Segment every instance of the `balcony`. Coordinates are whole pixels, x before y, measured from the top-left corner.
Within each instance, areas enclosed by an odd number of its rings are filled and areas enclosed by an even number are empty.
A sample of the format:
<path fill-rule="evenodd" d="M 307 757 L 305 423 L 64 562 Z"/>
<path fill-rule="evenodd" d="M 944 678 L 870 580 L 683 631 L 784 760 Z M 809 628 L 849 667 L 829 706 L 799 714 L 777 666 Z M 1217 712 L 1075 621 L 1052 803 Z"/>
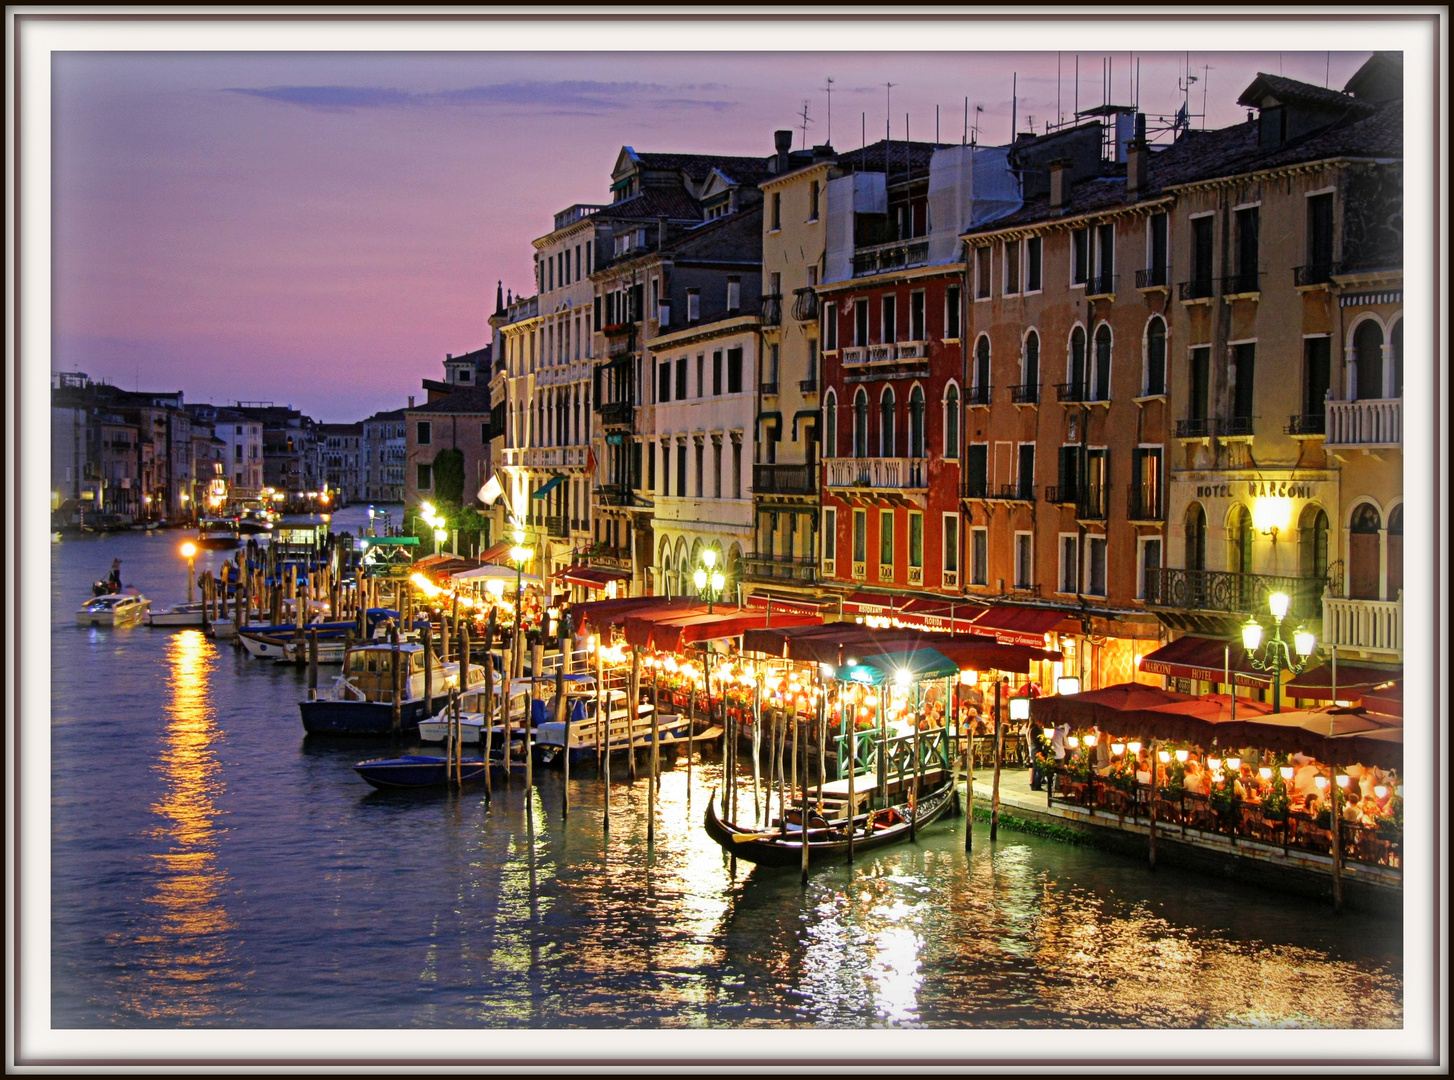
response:
<path fill-rule="evenodd" d="M 547 537 L 555 539 L 569 539 L 568 519 L 564 516 L 556 515 L 546 515 L 545 520 L 545 528 Z"/>
<path fill-rule="evenodd" d="M 530 467 L 551 468 L 574 467 L 584 467 L 588 447 L 581 445 L 575 446 L 532 448 L 523 451 L 523 464 Z"/>
<path fill-rule="evenodd" d="M 868 276 L 928 264 L 928 243 L 927 238 L 889 243 L 856 250 L 853 257 L 853 277 Z"/>
<path fill-rule="evenodd" d="M 1062 403 L 1081 403 L 1091 400 L 1089 396 L 1090 388 L 1086 383 L 1080 382 L 1055 384 L 1058 401 Z"/>
<path fill-rule="evenodd" d="M 770 382 L 762 382 L 760 385 L 760 391 L 763 396 L 777 396 L 779 389 L 779 384 L 775 381 Z"/>
<path fill-rule="evenodd" d="M 1267 597 L 1274 592 L 1283 592 L 1290 598 L 1289 617 L 1295 621 L 1320 618 L 1326 578 L 1280 576 L 1234 572 L 1164 568 L 1146 571 L 1145 600 L 1148 606 L 1182 610 L 1206 611 L 1230 614 L 1264 614 L 1267 610 Z"/>
<path fill-rule="evenodd" d="M 1152 267 L 1136 271 L 1136 286 L 1137 290 L 1169 289 L 1170 285 L 1169 279 L 1170 275 L 1169 266 Z"/>
<path fill-rule="evenodd" d="M 1327 597 L 1322 598 L 1323 623 L 1321 643 L 1325 645 L 1395 653 L 1402 653 L 1402 603 L 1400 599 L 1389 601 L 1362 600 Z"/>
<path fill-rule="evenodd" d="M 1087 299 L 1107 297 L 1113 296 L 1118 275 L 1113 273 L 1104 273 L 1096 275 L 1091 275 L 1087 280 L 1085 286 Z"/>
<path fill-rule="evenodd" d="M 1285 433 L 1295 438 L 1311 438 L 1324 436 L 1326 428 L 1326 418 L 1323 412 L 1313 414 L 1291 415 L 1285 428 Z"/>
<path fill-rule="evenodd" d="M 1295 267 L 1293 271 L 1295 288 L 1311 288 L 1328 285 L 1336 268 L 1330 263 L 1321 263 Z"/>
<path fill-rule="evenodd" d="M 927 359 L 927 341 L 907 341 L 897 343 L 895 347 L 895 359 L 902 361 Z"/>
<path fill-rule="evenodd" d="M 634 404 L 629 401 L 607 402 L 599 406 L 599 411 L 603 425 L 616 426 L 629 425 L 633 423 L 634 415 Z"/>
<path fill-rule="evenodd" d="M 618 361 L 631 356 L 634 352 L 634 334 L 622 337 L 608 339 L 607 346 L 607 360 Z"/>
<path fill-rule="evenodd" d="M 965 404 L 970 407 L 987 407 L 991 404 L 993 387 L 989 385 L 975 385 L 967 388 L 965 392 Z"/>
<path fill-rule="evenodd" d="M 1256 298 L 1260 293 L 1260 278 L 1263 272 L 1248 270 L 1222 277 L 1222 293 L 1225 300 L 1237 297 Z"/>
<path fill-rule="evenodd" d="M 827 486 L 831 488 L 865 488 L 877 490 L 923 490 L 927 488 L 926 458 L 828 458 L 823 460 L 827 468 Z"/>
<path fill-rule="evenodd" d="M 1179 439 L 1208 439 L 1216 433 L 1218 418 L 1201 417 L 1177 419 L 1175 429 L 1175 437 Z"/>
<path fill-rule="evenodd" d="M 1211 298 L 1214 294 L 1214 281 L 1210 276 L 1180 283 L 1179 288 L 1179 297 L 1182 302 L 1193 302 Z"/>
<path fill-rule="evenodd" d="M 1328 401 L 1325 408 L 1326 422 L 1325 447 L 1398 448 L 1402 444 L 1401 398 L 1351 401 Z"/>
<path fill-rule="evenodd" d="M 795 320 L 802 322 L 815 320 L 819 313 L 819 305 L 816 290 L 812 287 L 807 287 L 794 290 L 793 316 Z"/>
<path fill-rule="evenodd" d="M 805 395 L 818 393 L 819 387 L 818 379 L 815 377 L 810 377 L 799 382 L 800 393 Z"/>
<path fill-rule="evenodd" d="M 818 567 L 816 559 L 785 556 L 754 556 L 743 557 L 743 578 L 750 580 L 769 583 L 787 583 L 801 585 L 813 585 L 818 579 Z"/>
<path fill-rule="evenodd" d="M 861 365 L 868 361 L 868 348 L 864 346 L 843 347 L 840 354 L 843 366 Z"/>
<path fill-rule="evenodd" d="M 1218 418 L 1215 433 L 1219 439 L 1251 439 L 1254 434 L 1254 417 L 1244 416 Z"/>
<path fill-rule="evenodd" d="M 1032 383 L 1012 386 L 1011 391 L 1012 403 L 1016 405 L 1038 405 L 1040 397 L 1040 386 Z"/>
<path fill-rule="evenodd" d="M 896 346 L 892 344 L 880 344 L 867 346 L 867 363 L 892 363 L 896 358 Z"/>
<path fill-rule="evenodd" d="M 633 505 L 634 495 L 630 487 L 622 484 L 599 485 L 595 490 L 595 494 L 600 505 L 610 507 L 623 507 Z"/>
<path fill-rule="evenodd" d="M 800 464 L 755 464 L 753 474 L 753 490 L 755 495 L 781 495 L 810 496 L 816 494 L 818 471 L 816 465 Z"/>
<path fill-rule="evenodd" d="M 760 304 L 760 318 L 762 326 L 780 326 L 782 318 L 782 303 L 783 297 L 779 294 L 769 294 L 761 297 Z"/>
<path fill-rule="evenodd" d="M 1108 506 L 1107 489 L 1100 487 L 1096 487 L 1080 493 L 1076 501 L 1076 521 L 1106 521 L 1108 516 Z"/>
<path fill-rule="evenodd" d="M 973 497 L 1009 501 L 1034 502 L 1035 498 L 1033 485 L 1017 484 L 1002 484 L 995 488 L 985 484 L 981 495 L 968 494 L 968 497 Z"/>
<path fill-rule="evenodd" d="M 1162 494 L 1159 488 L 1130 485 L 1127 489 L 1127 519 L 1133 522 L 1162 522 L 1165 516 Z"/>

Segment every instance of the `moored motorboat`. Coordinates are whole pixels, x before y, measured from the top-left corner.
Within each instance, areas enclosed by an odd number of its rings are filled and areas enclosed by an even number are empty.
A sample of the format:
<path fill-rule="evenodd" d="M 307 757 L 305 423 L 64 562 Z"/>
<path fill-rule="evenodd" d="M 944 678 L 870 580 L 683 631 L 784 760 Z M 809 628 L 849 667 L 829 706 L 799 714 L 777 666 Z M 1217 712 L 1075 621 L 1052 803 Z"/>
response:
<path fill-rule="evenodd" d="M 459 762 L 457 774 L 446 757 L 426 755 L 404 755 L 396 758 L 372 759 L 354 764 L 355 771 L 372 786 L 382 789 L 412 789 L 444 787 L 456 781 L 467 783 L 485 779 L 488 772 L 488 763 L 478 760 L 463 760 Z"/>
<path fill-rule="evenodd" d="M 239 535 L 236 522 L 231 519 L 204 519 L 199 522 L 197 543 L 199 547 L 212 550 L 236 548 L 239 543 Z"/>
<path fill-rule="evenodd" d="M 139 594 L 106 594 L 92 599 L 76 612 L 76 623 L 82 626 L 108 626 L 121 627 L 133 625 L 141 621 L 149 608 L 150 601 Z"/>
<path fill-rule="evenodd" d="M 460 694 L 459 740 L 468 746 L 482 742 L 485 723 L 485 688 L 477 686 Z M 531 689 L 529 680 L 514 680 L 509 691 L 510 707 L 509 713 L 511 731 L 523 736 L 524 726 L 529 720 L 531 708 Z M 447 702 L 445 707 L 431 718 L 419 720 L 419 739 L 424 742 L 443 742 L 448 738 L 451 721 Z M 492 690 L 495 700 L 491 711 L 494 715 L 493 738 L 496 746 L 502 745 L 504 728 L 499 719 L 499 684 Z"/>
<path fill-rule="evenodd" d="M 387 736 L 391 734 L 414 733 L 419 721 L 435 713 L 448 699 L 448 692 L 459 684 L 459 663 L 442 663 L 421 645 L 413 643 L 370 643 L 350 647 L 344 660 L 344 671 L 318 699 L 299 702 L 303 726 L 309 734 Z M 399 692 L 399 726 L 394 725 L 394 674 L 397 661 Z M 471 664 L 468 681 L 472 686 L 483 677 L 483 668 Z M 429 700 L 425 700 L 426 661 L 429 665 Z"/>
<path fill-rule="evenodd" d="M 204 602 L 198 601 L 177 604 L 164 608 L 149 610 L 146 616 L 147 624 L 154 627 L 199 627 L 204 625 Z"/>
<path fill-rule="evenodd" d="M 533 741 L 536 757 L 545 765 L 561 760 L 562 750 L 568 745 L 571 763 L 592 759 L 602 752 L 613 752 L 650 748 L 653 723 L 659 724 L 658 742 L 673 745 L 684 737 L 689 722 L 687 716 L 667 715 L 657 716 L 651 703 L 638 703 L 633 717 L 624 689 L 609 689 L 604 695 L 606 716 L 600 721 L 597 716 L 597 696 L 593 674 L 566 675 L 567 721 L 546 720 L 535 725 Z M 547 685 L 554 684 L 552 675 L 542 678 Z M 553 711 L 546 705 L 545 716 L 554 717 Z"/>

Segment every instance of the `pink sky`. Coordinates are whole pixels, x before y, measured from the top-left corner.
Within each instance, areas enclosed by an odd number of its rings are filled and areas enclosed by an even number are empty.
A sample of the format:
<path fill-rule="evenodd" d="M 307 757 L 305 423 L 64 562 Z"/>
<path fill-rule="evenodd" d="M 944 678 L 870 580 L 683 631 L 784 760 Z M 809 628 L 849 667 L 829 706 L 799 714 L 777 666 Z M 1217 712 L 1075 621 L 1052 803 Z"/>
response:
<path fill-rule="evenodd" d="M 497 278 L 516 291 L 530 291 L 531 240 L 549 231 L 553 212 L 577 202 L 608 202 L 609 171 L 623 143 L 647 151 L 768 155 L 776 128 L 794 128 L 797 146 L 804 100 L 810 108 L 809 142 L 829 137 L 825 78 L 832 77 L 832 143 L 844 151 L 884 135 L 886 81 L 892 86 L 893 135 L 929 141 L 939 106 L 941 139 L 959 141 L 967 96 L 985 145 L 1010 139 L 1012 73 L 1018 73 L 1018 126 L 1039 131 L 1057 114 L 1057 62 L 1061 114 L 1070 117 L 1075 99 L 1075 53 L 868 53 L 470 53 L 72 53 L 54 56 L 54 370 L 79 370 L 122 386 L 185 391 L 189 401 L 272 400 L 329 422 L 352 421 L 420 395 L 420 378 L 441 376 L 443 358 L 485 345 Z M 1207 127 L 1243 119 L 1235 99 L 1259 70 L 1341 87 L 1368 53 L 1192 53 L 1194 113 L 1206 88 Z M 1154 120 L 1177 110 L 1188 53 L 1140 53 L 1140 107 Z M 1080 54 L 1080 106 L 1100 103 L 1104 53 Z M 1135 61 L 1123 52 L 1114 56 L 1112 101 L 1132 100 Z"/>

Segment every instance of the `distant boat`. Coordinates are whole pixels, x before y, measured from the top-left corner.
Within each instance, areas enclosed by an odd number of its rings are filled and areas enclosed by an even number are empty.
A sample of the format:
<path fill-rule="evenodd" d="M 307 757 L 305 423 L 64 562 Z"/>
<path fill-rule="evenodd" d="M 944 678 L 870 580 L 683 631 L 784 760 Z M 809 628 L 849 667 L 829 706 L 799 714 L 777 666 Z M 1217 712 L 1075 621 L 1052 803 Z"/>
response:
<path fill-rule="evenodd" d="M 237 529 L 241 535 L 255 535 L 272 531 L 274 527 L 273 516 L 270 511 L 258 508 L 244 510 L 237 519 Z"/>
<path fill-rule="evenodd" d="M 397 758 L 373 759 L 355 764 L 354 770 L 370 784 L 379 789 L 414 789 L 447 786 L 451 781 L 449 762 L 445 757 L 422 755 L 405 755 Z M 462 760 L 459 766 L 459 777 L 465 784 L 486 778 L 488 763 L 477 760 Z"/>
<path fill-rule="evenodd" d="M 352 647 L 345 656 L 343 673 L 335 679 L 334 686 L 317 700 L 299 702 L 303 726 L 309 734 L 335 734 L 385 736 L 393 734 L 393 669 L 395 648 L 389 643 L 369 643 Z M 446 703 L 449 690 L 459 684 L 459 664 L 443 664 L 420 644 L 408 643 L 397 646 L 401 695 L 399 732 L 413 734 L 419 721 L 432 715 Z M 472 664 L 469 681 L 471 686 L 483 677 L 483 668 Z M 425 700 L 425 661 L 430 665 L 430 700 Z"/>
<path fill-rule="evenodd" d="M 82 626 L 112 626 L 119 627 L 133 625 L 142 620 L 150 605 L 151 601 L 138 594 L 108 594 L 93 598 L 76 612 L 76 623 Z"/>
<path fill-rule="evenodd" d="M 197 545 L 205 549 L 226 549 L 238 547 L 239 535 L 237 523 L 231 519 L 204 519 L 199 521 Z"/>
<path fill-rule="evenodd" d="M 147 624 L 154 627 L 199 627 L 204 625 L 204 602 L 198 601 L 176 604 L 169 608 L 149 610 L 146 617 Z"/>

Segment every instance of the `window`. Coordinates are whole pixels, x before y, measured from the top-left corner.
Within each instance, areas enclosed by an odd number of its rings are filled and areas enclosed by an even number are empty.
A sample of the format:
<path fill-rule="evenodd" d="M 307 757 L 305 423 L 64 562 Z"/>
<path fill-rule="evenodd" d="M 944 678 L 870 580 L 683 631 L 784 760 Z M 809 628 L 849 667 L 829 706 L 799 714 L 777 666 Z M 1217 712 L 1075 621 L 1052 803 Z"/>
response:
<path fill-rule="evenodd" d="M 1133 520 L 1159 520 L 1162 515 L 1162 447 L 1139 447 L 1133 452 L 1132 471 L 1131 505 L 1129 509 L 1129 517 Z"/>
<path fill-rule="evenodd" d="M 1402 398 L 1404 361 L 1403 349 L 1402 318 L 1393 324 L 1390 336 L 1390 343 L 1392 352 L 1391 397 Z"/>
<path fill-rule="evenodd" d="M 676 468 L 677 472 L 676 483 L 678 497 L 685 497 L 687 493 L 687 448 L 685 440 L 679 440 L 676 445 Z"/>
<path fill-rule="evenodd" d="M 1190 284 L 1192 297 L 1209 297 L 1212 293 L 1213 265 L 1213 237 L 1214 215 L 1205 215 L 1192 219 L 1191 252 L 1192 275 Z"/>
<path fill-rule="evenodd" d="M 944 406 L 945 410 L 944 423 L 945 437 L 943 454 L 946 459 L 957 460 L 960 452 L 960 400 L 958 387 L 951 383 L 946 390 Z"/>
<path fill-rule="evenodd" d="M 1086 569 L 1087 593 L 1096 596 L 1107 596 L 1106 579 L 1106 537 L 1101 535 L 1087 535 L 1086 540 Z"/>
<path fill-rule="evenodd" d="M 896 441 L 895 423 L 896 409 L 896 401 L 892 387 L 885 387 L 880 400 L 880 435 L 879 456 L 887 458 L 895 457 Z"/>
<path fill-rule="evenodd" d="M 1145 283 L 1147 287 L 1168 285 L 1168 214 L 1163 212 L 1151 215 L 1148 222 L 1148 272 Z"/>
<path fill-rule="evenodd" d="M 1114 224 L 1106 223 L 1097 226 L 1097 272 L 1093 290 L 1094 294 L 1109 294 L 1115 291 L 1114 257 Z"/>
<path fill-rule="evenodd" d="M 1140 556 L 1138 560 L 1138 575 L 1137 598 L 1157 603 L 1159 596 L 1159 577 L 1158 572 L 1162 564 L 1162 541 L 1160 537 L 1146 537 L 1140 539 Z"/>
<path fill-rule="evenodd" d="M 1085 481 L 1081 502 L 1078 508 L 1078 516 L 1100 519 L 1107 517 L 1108 469 L 1108 451 L 1103 448 L 1087 450 L 1084 455 L 1085 469 L 1084 477 Z"/>
<path fill-rule="evenodd" d="M 659 369 L 657 402 L 665 404 L 671 401 L 671 360 L 665 360 L 660 363 Z"/>
<path fill-rule="evenodd" d="M 894 561 L 894 515 L 892 510 L 882 510 L 879 514 L 879 564 L 881 568 L 891 568 Z"/>
<path fill-rule="evenodd" d="M 970 529 L 971 537 L 971 560 L 969 585 L 982 585 L 988 584 L 988 529 L 983 527 L 975 527 Z"/>
<path fill-rule="evenodd" d="M 1015 547 L 1015 556 L 1014 581 L 1016 589 L 1029 589 L 1033 587 L 1033 535 L 1029 532 L 1017 532 L 1014 537 Z"/>
<path fill-rule="evenodd" d="M 1158 317 L 1153 317 L 1147 326 L 1145 381 L 1143 389 L 1143 396 L 1165 395 L 1166 391 L 1166 324 Z"/>
<path fill-rule="evenodd" d="M 686 399 L 688 395 L 688 369 L 686 356 L 681 356 L 676 360 L 675 383 L 675 392 L 676 400 L 681 401 Z"/>
<path fill-rule="evenodd" d="M 824 304 L 822 329 L 823 347 L 824 352 L 835 352 L 838 348 L 838 331 L 836 303 Z"/>
<path fill-rule="evenodd" d="M 416 444 L 420 446 L 426 446 L 431 444 L 431 422 L 427 421 L 419 421 L 416 425 Z"/>
<path fill-rule="evenodd" d="M 705 396 L 705 385 L 704 381 L 705 369 L 705 354 L 698 353 L 696 357 L 697 393 L 698 398 Z"/>
<path fill-rule="evenodd" d="M 819 220 L 820 182 L 817 180 L 812 180 L 809 185 L 809 216 L 808 221 L 813 222 Z"/>
<path fill-rule="evenodd" d="M 836 560 L 836 509 L 823 509 L 823 537 L 822 552 L 824 561 L 831 564 Z"/>
<path fill-rule="evenodd" d="M 1112 335 L 1108 325 L 1102 324 L 1097 331 L 1095 341 L 1095 353 L 1091 384 L 1091 401 L 1110 401 L 1110 375 L 1112 344 Z"/>
<path fill-rule="evenodd" d="M 657 444 L 653 443 L 648 447 L 647 462 L 647 469 L 648 475 L 647 488 L 652 491 L 657 491 L 657 455 L 658 448 Z"/>
<path fill-rule="evenodd" d="M 722 393 L 723 382 L 722 378 L 723 372 L 723 354 L 721 350 L 716 350 L 713 354 L 713 375 L 712 392 L 714 396 L 720 396 Z"/>
<path fill-rule="evenodd" d="M 856 509 L 853 512 L 853 561 L 857 564 L 866 563 L 866 510 Z"/>
<path fill-rule="evenodd" d="M 704 494 L 704 479 L 705 447 L 704 442 L 700 437 L 695 440 L 695 494 L 698 499 L 702 498 Z"/>
<path fill-rule="evenodd" d="M 603 324 L 602 296 L 598 294 L 593 297 L 593 311 L 592 315 L 593 323 L 593 329 L 597 332 L 601 331 Z"/>
<path fill-rule="evenodd" d="M 1379 399 L 1383 397 L 1383 333 L 1378 323 L 1370 318 L 1358 324 L 1353 337 L 1354 381 L 1353 400 Z"/>
<path fill-rule="evenodd" d="M 417 487 L 421 490 L 428 490 L 432 488 L 432 469 L 430 464 L 417 464 Z"/>
<path fill-rule="evenodd" d="M 1071 237 L 1071 269 L 1072 273 L 1071 282 L 1072 286 L 1085 284 L 1090 276 L 1090 228 L 1080 228 L 1073 231 Z"/>
<path fill-rule="evenodd" d="M 808 383 L 817 384 L 819 365 L 819 343 L 817 338 L 811 337 L 807 339 L 808 351 L 806 375 Z"/>
<path fill-rule="evenodd" d="M 1034 500 L 1034 469 L 1036 445 L 1032 442 L 1019 444 L 1017 468 L 1017 497 L 1023 500 Z"/>
<path fill-rule="evenodd" d="M 828 390 L 824 405 L 824 427 L 823 452 L 826 457 L 838 457 L 837 438 L 837 408 L 836 393 L 832 390 Z"/>
<path fill-rule="evenodd" d="M 1236 292 L 1245 293 L 1258 291 L 1259 234 L 1259 207 L 1254 206 L 1237 210 L 1235 216 L 1237 251 L 1236 261 L 1237 269 Z"/>
<path fill-rule="evenodd" d="M 970 443 L 966 448 L 963 472 L 964 478 L 964 493 L 967 498 L 983 498 L 987 496 L 988 484 L 988 443 Z"/>
<path fill-rule="evenodd" d="M 1039 366 L 1039 357 L 1040 345 L 1038 335 L 1033 329 L 1026 335 L 1023 351 L 1021 376 L 1022 380 L 1020 399 L 1023 403 L 1038 404 L 1038 392 L 1040 379 Z"/>
<path fill-rule="evenodd" d="M 574 275 L 576 280 L 580 279 L 582 275 L 582 250 L 581 245 L 577 244 L 574 249 L 575 271 Z"/>
<path fill-rule="evenodd" d="M 969 401 L 971 405 L 989 405 L 991 386 L 991 349 L 988 335 L 982 335 L 976 340 Z"/>
<path fill-rule="evenodd" d="M 952 586 L 957 584 L 958 576 L 959 532 L 959 518 L 957 514 L 945 513 L 942 519 L 942 555 L 943 585 Z"/>
<path fill-rule="evenodd" d="M 1071 394 L 1070 400 L 1082 400 L 1086 389 L 1086 335 L 1083 327 L 1077 325 L 1072 331 L 1069 348 L 1067 377 Z"/>
<path fill-rule="evenodd" d="M 766 382 L 775 387 L 779 381 L 780 355 L 780 345 L 776 341 L 768 344 L 768 368 Z"/>
<path fill-rule="evenodd" d="M 743 389 L 743 347 L 733 347 L 726 350 L 727 364 L 727 390 L 729 394 L 741 393 Z"/>
<path fill-rule="evenodd" d="M 1078 544 L 1076 535 L 1062 534 L 1060 538 L 1060 554 L 1059 591 L 1063 593 L 1075 593 L 1079 591 L 1078 560 Z"/>
<path fill-rule="evenodd" d="M 1057 501 L 1063 503 L 1076 502 L 1082 485 L 1082 475 L 1084 467 L 1084 449 L 1077 445 L 1062 445 L 1059 451 L 1057 480 L 1058 478 Z"/>
<path fill-rule="evenodd" d="M 481 438 L 482 444 L 488 444 L 491 438 L 490 431 L 490 424 L 487 422 L 482 422 L 480 426 L 482 439 Z"/>
<path fill-rule="evenodd" d="M 713 448 L 713 497 L 720 499 L 722 495 L 722 442 L 720 436 L 714 434 L 712 438 Z"/>
<path fill-rule="evenodd" d="M 1004 287 L 1004 294 L 1009 295 L 1020 293 L 1020 261 L 1021 247 L 1019 241 L 1007 241 L 1004 245 L 1005 278 Z"/>
<path fill-rule="evenodd" d="M 860 386 L 855 393 L 853 412 L 853 457 L 858 458 L 866 458 L 868 454 L 868 404 L 866 391 Z"/>
<path fill-rule="evenodd" d="M 1331 192 L 1308 197 L 1307 202 L 1307 258 L 1310 270 L 1314 272 L 1306 282 L 1310 284 L 1326 281 L 1331 274 L 1333 257 L 1333 194 Z"/>
<path fill-rule="evenodd" d="M 687 289 L 687 321 L 692 322 L 699 321 L 700 317 L 700 298 L 699 291 L 695 289 Z"/>
<path fill-rule="evenodd" d="M 661 456 L 661 484 L 660 491 L 663 496 L 667 496 L 671 494 L 670 471 L 670 465 L 671 445 L 670 441 L 663 441 L 660 446 Z"/>
<path fill-rule="evenodd" d="M 1198 347 L 1191 350 L 1190 365 L 1190 399 L 1188 407 L 1188 419 L 1205 420 L 1208 416 L 1210 387 L 1210 347 Z"/>
<path fill-rule="evenodd" d="M 854 300 L 854 345 L 858 347 L 868 346 L 869 342 L 868 300 L 864 299 Z"/>
<path fill-rule="evenodd" d="M 946 289 L 945 308 L 945 321 L 944 340 L 958 340 L 961 335 L 961 304 L 960 289 L 956 286 L 951 286 Z"/>
<path fill-rule="evenodd" d="M 742 495 L 742 444 L 739 436 L 734 436 L 732 440 L 733 495 L 733 499 L 740 499 Z"/>
<path fill-rule="evenodd" d="M 976 299 L 984 299 L 991 296 L 991 248 L 987 246 L 975 248 L 976 290 Z"/>
<path fill-rule="evenodd" d="M 771 202 L 771 220 L 770 229 L 778 232 L 781 228 L 781 192 L 773 192 Z"/>
<path fill-rule="evenodd" d="M 727 283 L 726 308 L 728 312 L 737 312 L 740 308 L 740 277 L 729 277 Z"/>
<path fill-rule="evenodd" d="M 918 342 L 926 340 L 925 311 L 925 293 L 921 291 L 915 291 L 910 294 L 910 317 L 909 340 Z"/>
<path fill-rule="evenodd" d="M 1042 239 L 1038 235 L 1026 239 L 1026 293 L 1040 292 L 1042 288 Z"/>
<path fill-rule="evenodd" d="M 240 443 L 234 446 L 235 454 L 235 460 L 239 461 L 243 460 L 243 447 Z"/>
<path fill-rule="evenodd" d="M 925 400 L 922 387 L 916 384 L 911 390 L 909 401 L 909 439 L 908 456 L 912 458 L 925 458 Z"/>
<path fill-rule="evenodd" d="M 881 343 L 890 344 L 897 342 L 896 301 L 896 296 L 888 295 L 882 298 Z"/>
<path fill-rule="evenodd" d="M 1255 342 L 1237 344 L 1233 346 L 1233 359 L 1231 372 L 1234 392 L 1233 413 L 1234 418 L 1250 421 L 1253 417 L 1254 393 L 1254 373 L 1256 346 Z"/>
<path fill-rule="evenodd" d="M 908 539 L 908 564 L 911 569 L 923 569 L 923 520 L 924 516 L 922 512 L 910 511 L 908 515 L 909 534 Z"/>

